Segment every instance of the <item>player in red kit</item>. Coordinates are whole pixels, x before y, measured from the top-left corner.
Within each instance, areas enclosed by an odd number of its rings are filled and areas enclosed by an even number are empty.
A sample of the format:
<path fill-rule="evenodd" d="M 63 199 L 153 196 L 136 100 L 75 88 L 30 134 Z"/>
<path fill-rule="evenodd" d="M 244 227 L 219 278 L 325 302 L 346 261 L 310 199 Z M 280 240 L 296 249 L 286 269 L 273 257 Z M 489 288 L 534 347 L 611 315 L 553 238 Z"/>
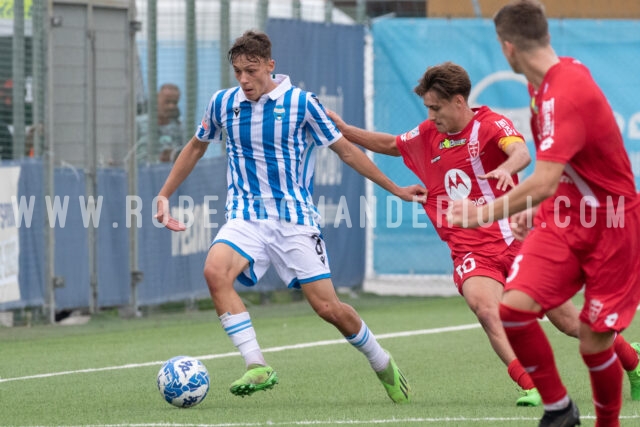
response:
<path fill-rule="evenodd" d="M 516 173 L 530 163 L 530 157 L 522 136 L 513 126 L 510 120 L 486 107 L 470 108 L 468 104 L 471 82 L 467 73 L 461 66 L 448 62 L 428 68 L 414 90 L 424 101 L 429 117 L 416 128 L 398 136 L 379 132 L 372 132 L 348 125 L 332 111 L 327 112 L 347 139 L 377 153 L 402 157 L 405 163 L 421 180 L 429 192 L 424 208 L 440 237 L 449 246 L 454 267 L 453 277 L 458 290 L 483 327 L 495 352 L 506 365 L 509 375 L 523 389 L 523 395 L 515 402 L 520 406 L 537 406 L 541 404 L 541 398 L 531 379 L 512 351 L 499 318 L 499 302 L 510 266 L 521 245 L 514 237 L 506 219 L 478 229 L 467 229 L 449 226 L 445 218 L 449 201 L 467 198 L 480 207 L 502 195 L 518 181 Z M 548 314 L 550 319 L 559 329 L 572 336 L 577 336 L 577 311 L 570 302 Z"/>
<path fill-rule="evenodd" d="M 574 426 L 580 424 L 578 409 L 570 398 L 557 370 L 551 347 L 537 318 L 568 300 L 584 287 L 585 303 L 580 313 L 579 350 L 590 375 L 597 427 L 620 426 L 619 414 L 622 403 L 622 368 L 628 369 L 634 401 L 639 397 L 638 358 L 619 334 L 631 323 L 640 299 L 640 199 L 637 194 L 629 159 L 611 107 L 586 67 L 575 59 L 558 57 L 550 44 L 547 22 L 542 5 L 530 0 L 520 0 L 503 7 L 493 19 L 504 55 L 514 71 L 526 75 L 531 95 L 531 124 L 537 151 L 536 165 L 533 174 L 504 196 L 476 210 L 467 200 L 453 202 L 448 217 L 453 223 L 473 227 L 486 221 L 525 210 L 528 206 L 538 206 L 532 230 L 514 261 L 500 306 L 500 316 L 515 354 L 530 374 L 542 397 L 545 412 L 539 426 Z"/>

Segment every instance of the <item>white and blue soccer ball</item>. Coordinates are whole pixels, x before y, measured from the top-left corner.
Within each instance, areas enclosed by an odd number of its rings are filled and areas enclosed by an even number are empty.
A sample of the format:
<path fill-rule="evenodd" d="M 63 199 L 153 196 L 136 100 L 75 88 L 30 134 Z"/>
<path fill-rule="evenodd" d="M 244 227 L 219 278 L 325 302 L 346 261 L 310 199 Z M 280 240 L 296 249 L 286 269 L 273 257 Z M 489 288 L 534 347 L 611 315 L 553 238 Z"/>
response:
<path fill-rule="evenodd" d="M 157 386 L 163 398 L 169 403 L 175 406 L 185 408 L 192 407 L 203 401 L 209 390 L 210 381 L 207 369 L 201 361 L 192 357 L 186 356 L 176 356 L 165 362 L 158 373 L 157 380 Z"/>

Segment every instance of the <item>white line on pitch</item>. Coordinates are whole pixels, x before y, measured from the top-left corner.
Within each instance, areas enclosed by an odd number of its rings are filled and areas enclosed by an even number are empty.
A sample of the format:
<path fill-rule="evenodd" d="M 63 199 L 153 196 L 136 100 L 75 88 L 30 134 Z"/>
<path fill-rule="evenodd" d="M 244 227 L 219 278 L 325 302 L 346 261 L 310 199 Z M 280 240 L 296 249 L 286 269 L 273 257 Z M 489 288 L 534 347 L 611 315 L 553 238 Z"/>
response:
<path fill-rule="evenodd" d="M 273 422 L 275 421 L 240 423 L 193 424 L 169 423 L 148 423 L 126 424 L 105 424 L 74 426 L 68 427 L 251 427 L 274 426 L 297 426 L 320 425 L 352 425 L 375 424 L 394 424 L 403 425 L 419 423 L 431 423 L 439 425 L 454 423 L 480 423 L 484 424 L 489 423 L 504 422 L 527 421 L 537 421 L 538 417 L 488 417 L 484 418 L 460 417 L 432 417 L 430 418 L 403 418 L 383 419 L 361 420 L 308 420 Z M 620 416 L 621 420 L 635 420 L 640 419 L 640 415 L 633 416 Z M 587 419 L 594 420 L 596 416 L 588 415 L 581 415 L 581 419 Z"/>
<path fill-rule="evenodd" d="M 17 381 L 46 378 L 74 374 L 100 372 L 105 371 L 127 369 L 161 365 L 164 361 L 156 361 L 152 362 L 148 362 L 98 368 L 90 368 L 68 371 L 55 372 L 11 378 L 0 378 L 0 383 L 13 381 Z M 480 324 L 468 324 L 457 326 L 419 330 L 391 333 L 376 335 L 377 339 L 405 337 L 459 331 L 479 328 Z M 345 339 L 337 339 L 335 340 L 328 340 L 274 347 L 263 349 L 263 353 L 272 352 L 278 352 L 287 350 L 308 348 L 348 343 Z M 195 358 L 203 360 L 217 359 L 238 356 L 239 352 L 230 352 L 229 353 L 202 355 Z"/>

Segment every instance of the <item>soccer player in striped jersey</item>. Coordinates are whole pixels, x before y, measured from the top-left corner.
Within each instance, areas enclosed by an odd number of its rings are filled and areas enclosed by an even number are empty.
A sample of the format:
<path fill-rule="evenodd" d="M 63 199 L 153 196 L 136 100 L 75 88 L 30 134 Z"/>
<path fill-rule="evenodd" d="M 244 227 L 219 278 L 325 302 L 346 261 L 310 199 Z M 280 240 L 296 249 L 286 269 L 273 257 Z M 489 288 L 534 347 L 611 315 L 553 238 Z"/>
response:
<path fill-rule="evenodd" d="M 627 369 L 633 400 L 640 398 L 637 344 L 620 346 L 620 332 L 630 325 L 640 301 L 640 198 L 637 193 L 634 176 L 619 127 L 608 101 L 586 67 L 575 59 L 557 56 L 551 44 L 543 6 L 537 1 L 519 0 L 502 7 L 493 18 L 503 54 L 515 72 L 524 74 L 528 81 L 531 98 L 531 125 L 537 152 L 535 169 L 529 177 L 505 195 L 477 209 L 464 200 L 454 202 L 447 217 L 454 222 L 471 227 L 521 211 L 532 205 L 538 207 L 533 228 L 514 261 L 500 306 L 500 316 L 513 349 L 532 377 L 542 397 L 545 412 L 538 426 L 580 426 L 579 413 L 559 375 L 550 343 L 536 319 L 584 289 L 584 304 L 580 313 L 579 350 L 590 377 L 597 427 L 615 427 L 620 425 L 623 369 Z"/>
<path fill-rule="evenodd" d="M 355 310 L 337 298 L 331 278 L 328 258 L 319 225 L 320 217 L 312 198 L 312 183 L 315 153 L 318 148 L 329 147 L 346 163 L 361 174 L 405 201 L 423 201 L 427 191 L 420 185 L 399 187 L 381 172 L 363 152 L 344 138 L 329 118 L 317 97 L 292 85 L 288 76 L 274 73 L 275 62 L 271 57 L 271 42 L 266 34 L 248 30 L 236 40 L 227 54 L 239 86 L 218 91 L 212 97 L 196 133 L 178 157 L 159 195 L 157 219 L 173 230 L 185 229 L 169 213 L 168 198 L 184 180 L 205 152 L 209 141 L 219 141 L 225 134 L 228 163 L 228 191 L 226 205 L 226 222 L 217 233 L 205 262 L 204 273 L 216 311 L 224 329 L 245 360 L 247 372 L 229 387 L 232 394 L 243 396 L 271 388 L 278 382 L 276 372 L 267 364 L 259 346 L 249 313 L 233 286 L 235 280 L 249 286 L 254 285 L 272 264 L 284 283 L 293 288 L 300 288 L 316 313 L 339 330 L 351 344 L 365 355 L 389 396 L 396 404 L 410 401 L 409 385 L 391 356 L 381 346 Z"/>
<path fill-rule="evenodd" d="M 519 181 L 516 173 L 529 164 L 530 158 L 522 136 L 513 126 L 510 120 L 486 107 L 470 108 L 467 101 L 471 88 L 469 76 L 461 66 L 447 62 L 427 69 L 414 91 L 422 98 L 428 110 L 428 119 L 412 130 L 397 136 L 380 132 L 371 132 L 348 125 L 332 111 L 327 112 L 348 139 L 378 153 L 402 157 L 405 163 L 422 181 L 429 192 L 425 209 L 441 238 L 450 248 L 454 266 L 454 283 L 483 327 L 494 350 L 507 367 L 508 374 L 523 389 L 523 395 L 516 400 L 517 406 L 537 406 L 543 403 L 533 381 L 512 350 L 499 318 L 499 303 L 512 261 L 522 245 L 513 234 L 508 220 L 504 219 L 477 229 L 466 229 L 448 224 L 445 217 L 448 201 L 466 199 L 476 206 L 482 206 L 502 195 Z M 546 314 L 556 327 L 570 336 L 577 337 L 579 323 L 577 310 L 570 301 Z M 619 340 L 621 351 L 633 358 L 635 352 L 620 335 Z M 631 360 L 629 370 L 637 367 Z"/>

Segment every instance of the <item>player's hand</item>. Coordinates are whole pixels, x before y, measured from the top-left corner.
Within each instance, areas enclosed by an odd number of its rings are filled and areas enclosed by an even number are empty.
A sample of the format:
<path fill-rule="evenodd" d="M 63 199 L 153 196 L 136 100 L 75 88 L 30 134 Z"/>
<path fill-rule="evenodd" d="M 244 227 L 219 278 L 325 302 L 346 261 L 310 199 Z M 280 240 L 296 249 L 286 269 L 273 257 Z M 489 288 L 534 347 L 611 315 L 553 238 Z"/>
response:
<path fill-rule="evenodd" d="M 400 187 L 399 191 L 395 195 L 401 198 L 402 200 L 410 202 L 417 202 L 422 204 L 426 203 L 428 192 L 428 190 L 422 186 L 418 184 L 414 184 L 406 187 Z"/>
<path fill-rule="evenodd" d="M 497 168 L 483 175 L 478 175 L 478 178 L 483 179 L 495 179 L 498 181 L 496 185 L 497 189 L 502 191 L 506 191 L 509 187 L 514 188 L 515 184 L 512 177 L 507 170 L 501 168 Z"/>
<path fill-rule="evenodd" d="M 459 226 L 463 228 L 476 228 L 479 224 L 478 214 L 479 208 L 474 205 L 469 199 L 463 199 L 461 200 L 455 200 L 449 203 L 446 215 L 447 220 L 449 224 Z"/>
<path fill-rule="evenodd" d="M 157 212 L 154 217 L 167 228 L 172 231 L 186 231 L 186 225 L 172 217 L 169 213 L 169 204 L 167 199 L 163 197 L 158 197 L 157 204 Z"/>
<path fill-rule="evenodd" d="M 537 211 L 537 207 L 533 207 L 535 208 L 530 208 L 512 215 L 510 219 L 510 226 L 512 233 L 516 239 L 520 241 L 524 240 L 529 233 L 533 226 L 533 218 Z"/>
<path fill-rule="evenodd" d="M 334 122 L 340 131 L 341 129 L 341 131 L 347 126 L 343 119 L 335 112 L 329 109 L 325 108 L 327 115 L 330 119 L 334 121 Z"/>

